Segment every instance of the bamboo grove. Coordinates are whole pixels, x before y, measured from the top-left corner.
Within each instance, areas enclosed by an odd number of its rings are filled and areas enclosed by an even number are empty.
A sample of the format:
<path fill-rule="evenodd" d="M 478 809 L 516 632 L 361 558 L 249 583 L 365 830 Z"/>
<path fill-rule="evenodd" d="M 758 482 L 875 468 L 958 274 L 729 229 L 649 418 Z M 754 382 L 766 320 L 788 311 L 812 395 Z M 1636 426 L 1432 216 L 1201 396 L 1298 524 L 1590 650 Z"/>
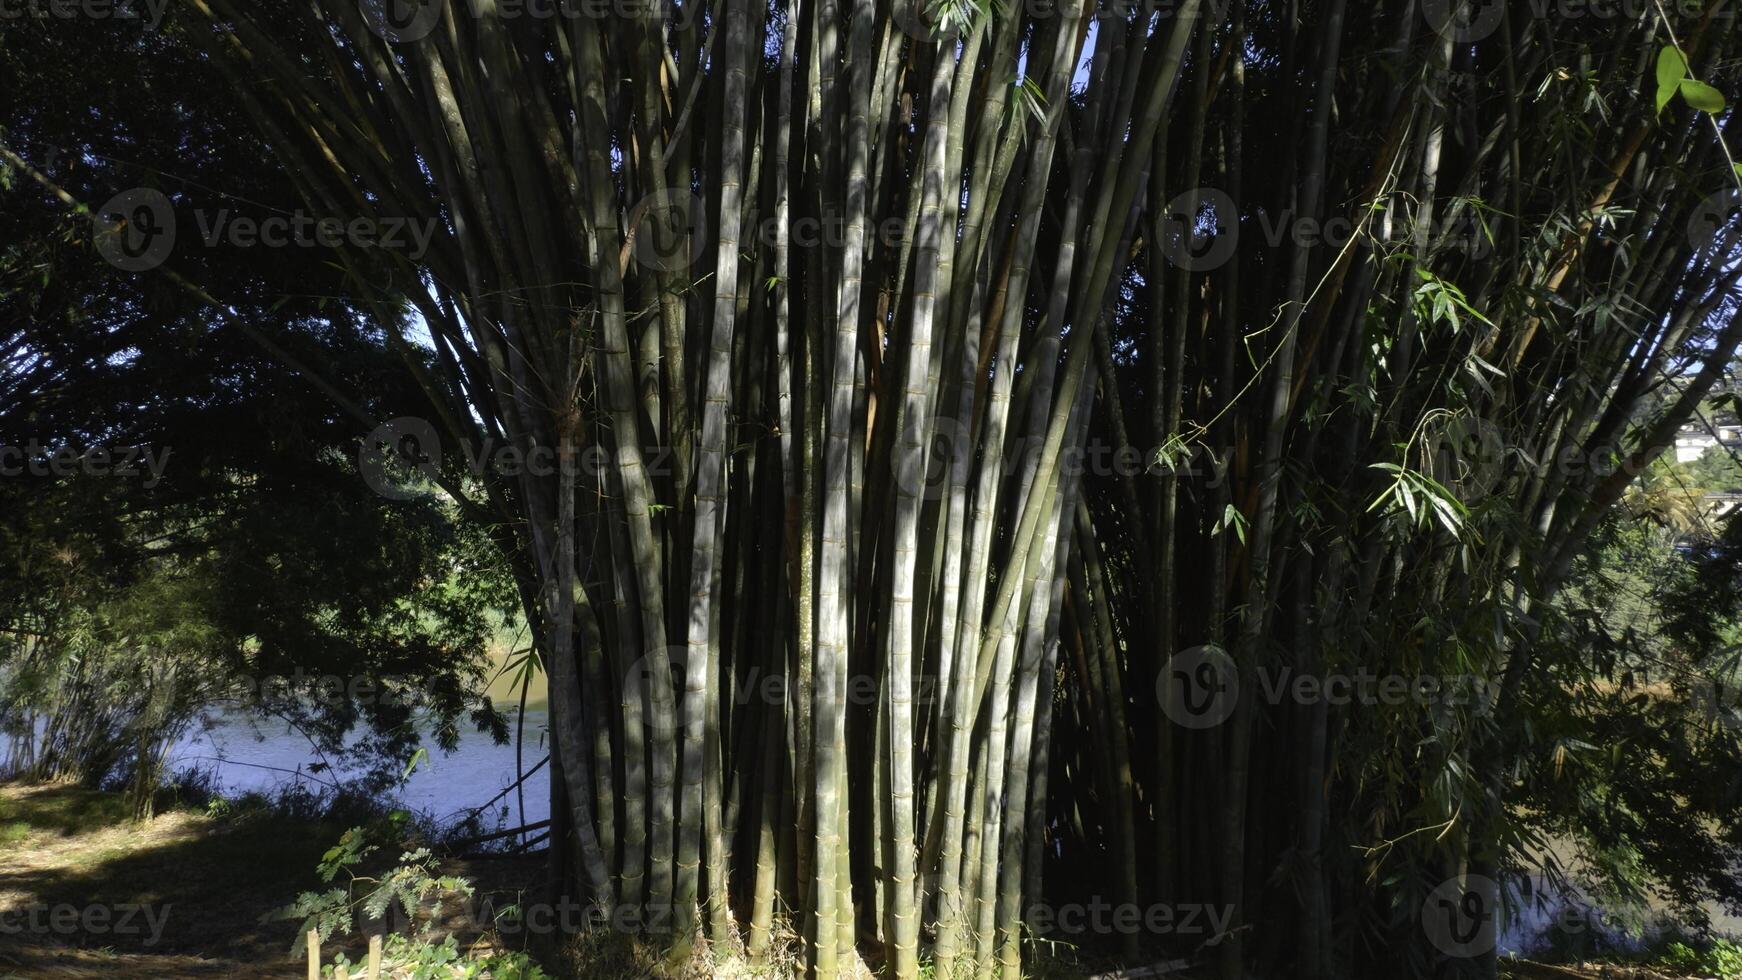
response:
<path fill-rule="evenodd" d="M 171 26 L 218 65 L 314 212 L 435 221 L 428 255 L 389 266 L 336 252 L 423 386 L 428 408 L 369 437 L 417 461 L 511 555 L 551 685 L 555 861 L 576 892 L 684 958 L 699 937 L 764 959 L 790 927 L 816 977 L 872 967 L 895 977 L 1021 975 L 1031 911 L 1047 902 L 1202 903 L 1231 911 L 1214 936 L 1112 936 L 1115 953 L 1192 955 L 1222 977 L 1493 974 L 1493 946 L 1459 957 L 1434 942 L 1422 909 L 1441 882 L 1503 880 L 1532 841 L 1508 808 L 1522 772 L 1544 764 L 1529 728 L 1538 634 L 1584 541 L 1720 378 L 1738 343 L 1735 115 L 1710 111 L 1711 92 L 1737 92 L 1740 48 L 1729 3 L 1663 2 L 1571 18 L 1541 5 L 1456 0 L 911 3 L 906 0 L 628 0 L 569 3 L 185 0 Z M 1264 696 L 1276 674 L 1473 678 L 1492 700 L 1407 704 Z M 542 447 L 553 466 L 468 476 L 463 446 Z M 1234 690 L 1213 720 L 1174 710 Z M 374 418 L 368 391 L 339 396 Z"/>

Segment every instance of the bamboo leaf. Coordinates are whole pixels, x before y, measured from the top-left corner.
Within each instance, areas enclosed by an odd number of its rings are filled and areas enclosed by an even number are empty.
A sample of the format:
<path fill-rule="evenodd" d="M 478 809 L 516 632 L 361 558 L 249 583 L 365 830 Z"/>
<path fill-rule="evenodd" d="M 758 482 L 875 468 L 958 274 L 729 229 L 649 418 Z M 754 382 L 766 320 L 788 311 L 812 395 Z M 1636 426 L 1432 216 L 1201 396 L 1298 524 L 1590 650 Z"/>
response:
<path fill-rule="evenodd" d="M 1674 45 L 1669 45 L 1660 50 L 1656 65 L 1656 112 L 1660 115 L 1674 96 L 1681 82 L 1688 75 L 1686 62 L 1680 51 Z"/>
<path fill-rule="evenodd" d="M 403 771 L 400 778 L 402 782 L 408 779 L 417 768 L 420 762 L 427 762 L 428 758 L 427 748 L 419 747 L 413 754 Z"/>
<path fill-rule="evenodd" d="M 1726 102 L 1722 94 L 1715 88 L 1703 82 L 1690 78 L 1682 81 L 1679 90 L 1684 100 L 1695 109 L 1714 115 L 1721 113 L 1726 108 Z"/>

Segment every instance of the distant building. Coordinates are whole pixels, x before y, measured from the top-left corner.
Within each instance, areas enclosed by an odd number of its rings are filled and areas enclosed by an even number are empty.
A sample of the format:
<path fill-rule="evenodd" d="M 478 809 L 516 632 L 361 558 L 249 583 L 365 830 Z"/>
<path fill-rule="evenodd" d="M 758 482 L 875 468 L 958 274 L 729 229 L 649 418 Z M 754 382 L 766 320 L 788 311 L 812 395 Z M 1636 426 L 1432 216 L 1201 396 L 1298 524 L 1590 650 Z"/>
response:
<path fill-rule="evenodd" d="M 1719 445 L 1742 450 L 1742 424 L 1720 424 L 1716 426 L 1690 424 L 1683 427 L 1678 433 L 1675 440 L 1675 457 L 1677 463 L 1687 463 L 1697 460 L 1708 449 Z"/>

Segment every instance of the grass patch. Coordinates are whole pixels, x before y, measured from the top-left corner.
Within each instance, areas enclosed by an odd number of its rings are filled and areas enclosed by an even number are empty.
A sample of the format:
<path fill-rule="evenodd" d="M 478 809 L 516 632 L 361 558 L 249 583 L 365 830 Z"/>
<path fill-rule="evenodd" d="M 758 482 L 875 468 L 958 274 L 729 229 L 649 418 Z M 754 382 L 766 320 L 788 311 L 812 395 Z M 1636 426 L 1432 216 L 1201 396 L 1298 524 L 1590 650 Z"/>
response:
<path fill-rule="evenodd" d="M 328 825 L 265 815 L 231 821 L 185 810 L 166 811 L 150 822 L 135 823 L 124 798 L 71 785 L 0 785 L 0 835 L 7 843 L 0 857 L 0 907 L 19 909 L 42 906 L 98 911 L 112 926 L 93 928 L 86 918 L 67 928 L 46 921 L 15 936 L 25 956 L 53 956 L 56 950 L 111 951 L 110 955 L 221 957 L 243 963 L 282 960 L 288 939 L 259 925 L 258 917 L 310 880 L 312 867 L 334 831 Z M 141 928 L 146 915 L 136 911 L 125 930 L 117 917 L 128 908 L 149 909 L 158 929 Z"/>
<path fill-rule="evenodd" d="M 70 786 L 48 785 L 36 787 L 12 787 L 0 793 L 0 841 L 23 841 L 39 834 L 50 834 L 66 837 L 89 833 L 130 820 L 131 813 L 126 801 L 118 795 L 85 790 Z"/>

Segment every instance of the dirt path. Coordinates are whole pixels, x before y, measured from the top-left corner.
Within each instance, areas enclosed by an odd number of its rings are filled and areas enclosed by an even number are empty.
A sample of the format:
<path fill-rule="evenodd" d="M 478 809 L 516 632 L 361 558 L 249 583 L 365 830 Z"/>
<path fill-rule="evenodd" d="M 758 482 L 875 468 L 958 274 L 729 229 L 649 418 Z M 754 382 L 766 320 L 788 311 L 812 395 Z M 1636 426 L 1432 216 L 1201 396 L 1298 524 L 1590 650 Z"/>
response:
<path fill-rule="evenodd" d="M 304 961 L 289 954 L 298 923 L 261 919 L 302 893 L 334 887 L 320 881 L 315 869 L 322 855 L 346 829 L 341 825 L 258 812 L 218 819 L 200 813 L 172 810 L 143 825 L 133 823 L 121 797 L 65 786 L 0 784 L 0 980 L 16 977 L 304 977 Z M 542 855 L 444 861 L 443 872 L 461 875 L 501 904 L 513 902 L 540 880 L 545 866 Z M 466 943 L 477 943 L 483 924 L 463 917 L 445 925 Z M 323 947 L 327 955 L 342 947 L 356 959 L 364 952 L 360 936 Z"/>
<path fill-rule="evenodd" d="M 295 965 L 288 957 L 291 923 L 260 923 L 260 917 L 315 883 L 312 868 L 337 832 L 333 828 L 266 817 L 229 824 L 194 813 L 171 811 L 142 826 L 129 821 L 119 798 L 64 786 L 0 785 L 0 976 L 63 977 L 296 976 Z"/>

